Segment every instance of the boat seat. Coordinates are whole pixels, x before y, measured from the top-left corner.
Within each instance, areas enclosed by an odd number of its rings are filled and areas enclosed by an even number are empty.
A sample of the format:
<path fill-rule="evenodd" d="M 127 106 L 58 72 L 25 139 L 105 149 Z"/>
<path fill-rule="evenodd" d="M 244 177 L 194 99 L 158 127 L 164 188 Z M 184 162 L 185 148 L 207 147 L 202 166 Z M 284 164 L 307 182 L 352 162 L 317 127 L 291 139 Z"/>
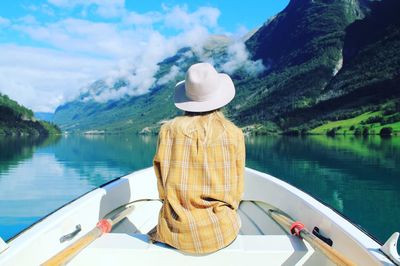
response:
<path fill-rule="evenodd" d="M 160 265 L 161 260 L 163 265 L 235 265 L 250 265 L 261 262 L 268 262 L 267 265 L 294 265 L 306 260 L 312 255 L 313 251 L 310 246 L 297 238 L 286 234 L 267 214 L 267 206 L 260 203 L 245 201 L 240 204 L 239 212 L 242 222 L 240 233 L 233 243 L 227 247 L 214 253 L 206 255 L 189 255 L 162 243 L 149 243 L 147 232 L 156 225 L 161 202 L 156 201 L 138 203 L 131 215 L 117 226 L 109 233 L 96 240 L 78 255 L 69 265 L 89 265 L 93 261 L 101 262 L 101 265 L 134 265 L 138 261 L 146 261 L 146 265 Z"/>
<path fill-rule="evenodd" d="M 286 234 L 284 230 L 269 217 L 267 213 L 268 207 L 265 203 L 250 201 L 241 201 L 238 212 L 241 219 L 242 225 L 239 234 L 242 235 L 282 235 Z M 152 229 L 157 224 L 158 214 L 161 207 L 161 202 L 157 201 L 150 201 L 148 202 L 140 202 L 136 204 L 133 213 L 126 219 L 114 228 L 112 232 L 119 233 L 146 233 Z"/>
<path fill-rule="evenodd" d="M 94 242 L 77 256 L 69 265 L 91 265 L 91 262 L 96 261 L 96 265 L 135 265 L 136 261 L 146 262 L 145 265 L 243 265 L 252 265 L 262 262 L 269 262 L 265 265 L 295 265 L 307 260 L 312 254 L 312 250 L 302 241 L 292 236 L 284 235 L 239 235 L 234 242 L 227 247 L 214 253 L 206 255 L 191 255 L 183 253 L 167 245 L 160 243 L 150 244 L 147 234 L 131 234 L 111 233 L 103 236 Z"/>

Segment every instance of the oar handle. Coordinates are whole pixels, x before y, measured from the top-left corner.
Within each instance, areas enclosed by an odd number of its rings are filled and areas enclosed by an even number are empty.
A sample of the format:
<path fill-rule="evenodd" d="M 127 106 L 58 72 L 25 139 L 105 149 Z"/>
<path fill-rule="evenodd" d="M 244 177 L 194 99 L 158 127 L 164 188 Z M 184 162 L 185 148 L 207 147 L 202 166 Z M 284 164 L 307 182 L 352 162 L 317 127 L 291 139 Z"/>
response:
<path fill-rule="evenodd" d="M 334 263 L 337 265 L 350 266 L 356 266 L 356 264 L 333 248 L 315 236 L 310 233 L 307 229 L 302 228 L 298 231 L 298 235 L 309 243 L 314 249 L 318 249 L 320 251 L 326 256 Z M 287 231 L 291 233 L 292 226 L 295 222 L 282 212 L 276 210 L 270 209 L 269 212 L 270 216 L 277 222 Z M 295 231 L 297 230 L 295 227 Z"/>
<path fill-rule="evenodd" d="M 356 264 L 341 254 L 335 249 L 330 246 L 312 234 L 307 230 L 303 230 L 300 232 L 300 236 L 313 246 L 313 247 L 318 249 L 324 254 L 332 261 L 338 265 L 353 266 L 357 265 Z"/>
<path fill-rule="evenodd" d="M 64 265 L 70 261 L 73 257 L 96 239 L 101 236 L 104 232 L 97 226 L 94 228 L 75 242 L 69 246 L 65 249 L 61 251 L 51 258 L 41 265 L 43 266 L 47 266 Z"/>
<path fill-rule="evenodd" d="M 139 199 L 131 202 L 127 204 L 122 205 L 106 215 L 104 219 L 100 220 L 94 228 L 72 244 L 64 249 L 48 260 L 40 265 L 47 266 L 60 265 L 64 265 L 74 258 L 77 254 L 95 240 L 105 233 L 109 233 L 112 229 L 112 228 L 126 217 L 132 212 L 134 208 L 133 204 L 138 202 L 145 201 L 153 201 L 159 199 Z"/>
<path fill-rule="evenodd" d="M 43 266 L 64 265 L 74 258 L 77 254 L 91 243 L 105 233 L 109 233 L 112 229 L 113 225 L 116 224 L 124 218 L 120 214 L 118 219 L 115 221 L 108 219 L 103 219 L 98 222 L 94 228 L 65 249 L 61 251 L 51 258 L 41 265 Z M 126 216 L 127 212 L 125 211 L 121 213 Z"/>

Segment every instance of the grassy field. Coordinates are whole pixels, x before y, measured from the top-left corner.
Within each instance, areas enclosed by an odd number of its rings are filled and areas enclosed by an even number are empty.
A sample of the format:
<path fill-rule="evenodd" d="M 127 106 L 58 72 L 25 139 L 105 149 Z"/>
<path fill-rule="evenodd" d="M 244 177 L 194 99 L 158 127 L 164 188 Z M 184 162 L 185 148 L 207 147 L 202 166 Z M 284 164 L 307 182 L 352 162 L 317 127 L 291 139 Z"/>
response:
<path fill-rule="evenodd" d="M 372 120 L 372 118 L 377 117 L 382 117 L 383 119 L 387 119 L 394 115 L 384 115 L 382 111 L 378 111 L 374 112 L 367 112 L 353 118 L 342 120 L 329 122 L 323 125 L 313 129 L 308 132 L 314 134 L 326 134 L 330 131 L 334 130 L 335 134 L 344 135 L 354 135 L 357 129 L 361 134 L 366 127 L 369 134 L 379 134 L 380 130 L 384 127 L 390 127 L 393 129 L 393 133 L 397 135 L 400 134 L 400 121 L 389 123 L 383 125 L 379 122 L 375 122 L 369 123 L 368 119 Z"/>

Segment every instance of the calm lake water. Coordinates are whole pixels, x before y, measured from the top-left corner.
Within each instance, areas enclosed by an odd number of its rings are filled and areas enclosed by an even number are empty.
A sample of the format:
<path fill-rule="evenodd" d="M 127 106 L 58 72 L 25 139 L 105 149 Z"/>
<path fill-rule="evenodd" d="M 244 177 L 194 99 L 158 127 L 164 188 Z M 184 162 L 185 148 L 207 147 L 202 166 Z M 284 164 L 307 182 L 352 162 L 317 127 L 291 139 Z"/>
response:
<path fill-rule="evenodd" d="M 400 138 L 396 137 L 383 139 L 378 136 L 371 136 L 367 138 L 358 138 L 350 136 L 330 138 L 323 136 L 301 137 L 247 137 L 247 166 L 270 174 L 286 181 L 331 206 L 362 227 L 381 241 L 385 241 L 394 231 L 400 231 Z M 112 179 L 151 165 L 157 142 L 156 137 L 142 136 L 69 136 L 53 139 L 24 139 L 0 137 L 0 237 L 7 240 L 45 215 L 82 194 Z"/>

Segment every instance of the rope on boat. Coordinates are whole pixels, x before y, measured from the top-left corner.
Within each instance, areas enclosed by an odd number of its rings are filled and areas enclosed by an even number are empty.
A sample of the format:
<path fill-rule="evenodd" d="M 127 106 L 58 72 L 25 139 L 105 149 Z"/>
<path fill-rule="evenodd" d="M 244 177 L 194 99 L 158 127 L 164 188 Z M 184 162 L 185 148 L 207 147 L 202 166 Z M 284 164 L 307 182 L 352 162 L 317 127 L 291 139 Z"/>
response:
<path fill-rule="evenodd" d="M 117 208 L 105 215 L 103 219 L 99 220 L 95 227 L 76 241 L 69 246 L 65 248 L 58 253 L 42 264 L 43 266 L 47 266 L 64 265 L 69 262 L 81 251 L 91 243 L 95 240 L 103 235 L 103 234 L 108 233 L 112 230 L 112 228 L 126 217 L 133 211 L 135 203 L 146 201 L 161 201 L 158 199 L 139 199 L 123 205 Z"/>

